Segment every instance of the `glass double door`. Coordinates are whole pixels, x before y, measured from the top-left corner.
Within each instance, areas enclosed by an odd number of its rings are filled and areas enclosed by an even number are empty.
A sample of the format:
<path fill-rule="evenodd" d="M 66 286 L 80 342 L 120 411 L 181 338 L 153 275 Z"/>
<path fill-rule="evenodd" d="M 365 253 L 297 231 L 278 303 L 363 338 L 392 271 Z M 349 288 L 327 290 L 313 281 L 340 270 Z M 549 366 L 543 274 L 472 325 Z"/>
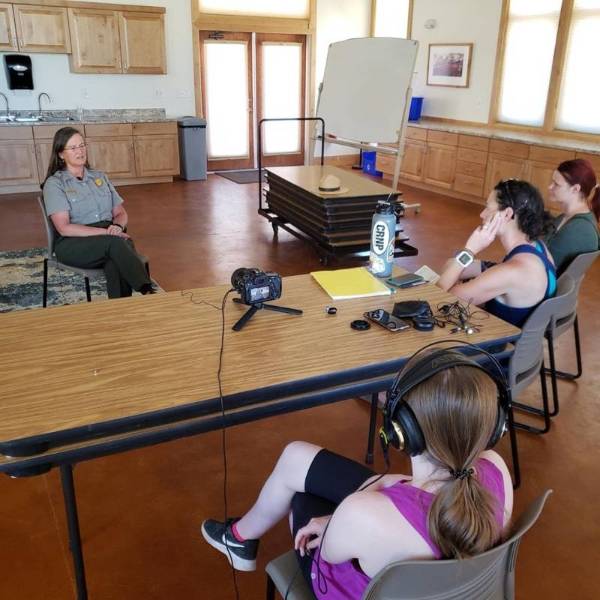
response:
<path fill-rule="evenodd" d="M 207 124 L 208 170 L 248 169 L 256 167 L 256 130 L 261 118 L 303 117 L 306 80 L 306 37 L 300 35 L 210 32 L 200 32 L 200 52 L 202 79 L 202 101 Z M 304 127 L 301 122 L 266 122 L 262 127 L 262 164 L 268 166 L 303 164 L 304 158 Z"/>

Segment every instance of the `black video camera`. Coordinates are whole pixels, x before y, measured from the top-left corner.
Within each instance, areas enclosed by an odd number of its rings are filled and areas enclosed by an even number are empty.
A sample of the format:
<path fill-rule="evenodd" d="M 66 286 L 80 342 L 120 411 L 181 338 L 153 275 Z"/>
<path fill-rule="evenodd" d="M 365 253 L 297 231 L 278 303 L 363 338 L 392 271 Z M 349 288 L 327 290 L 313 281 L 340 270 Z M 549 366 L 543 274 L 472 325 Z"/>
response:
<path fill-rule="evenodd" d="M 239 268 L 234 271 L 231 277 L 231 282 L 232 286 L 240 295 L 240 301 L 245 304 L 252 305 L 280 298 L 282 290 L 282 280 L 279 274 L 271 272 L 264 272 L 257 268 Z"/>

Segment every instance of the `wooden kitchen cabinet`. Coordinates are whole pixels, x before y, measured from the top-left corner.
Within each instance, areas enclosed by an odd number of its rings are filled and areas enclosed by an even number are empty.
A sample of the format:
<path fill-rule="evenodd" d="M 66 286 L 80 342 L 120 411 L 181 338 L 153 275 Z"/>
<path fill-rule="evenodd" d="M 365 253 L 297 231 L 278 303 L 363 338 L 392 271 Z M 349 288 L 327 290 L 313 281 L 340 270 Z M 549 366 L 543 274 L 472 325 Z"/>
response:
<path fill-rule="evenodd" d="M 31 127 L 16 127 L 8 126 L 0 129 L 0 186 L 13 186 L 38 183 L 38 177 L 34 141 Z"/>
<path fill-rule="evenodd" d="M 427 148 L 426 144 L 423 142 L 405 140 L 404 153 L 400 168 L 400 176 L 407 179 L 418 181 L 422 181 L 423 179 L 425 157 Z"/>
<path fill-rule="evenodd" d="M 69 8 L 68 13 L 72 39 L 71 71 L 79 73 L 113 73 L 166 74 L 166 55 L 164 9 L 160 12 L 147 10 L 148 11 L 114 11 L 101 9 Z"/>
<path fill-rule="evenodd" d="M 178 140 L 176 135 L 148 135 L 134 136 L 136 167 L 137 177 L 164 176 L 171 176 L 179 173 L 179 155 Z"/>
<path fill-rule="evenodd" d="M 490 154 L 488 161 L 486 178 L 485 189 L 492 190 L 499 181 L 512 178 L 517 179 L 526 179 L 527 167 L 527 161 L 520 158 L 510 158 L 506 156 Z"/>
<path fill-rule="evenodd" d="M 93 169 L 104 171 L 110 179 L 117 179 L 132 178 L 136 176 L 133 137 L 121 137 L 108 139 L 100 138 L 86 138 L 89 162 Z"/>
<path fill-rule="evenodd" d="M 119 24 L 122 72 L 130 74 L 134 73 L 145 74 L 163 74 L 167 73 L 166 62 L 165 31 L 163 14 L 136 12 L 120 12 L 119 17 Z"/>
<path fill-rule="evenodd" d="M 13 9 L 13 5 L 6 3 L 0 3 L 0 51 L 18 51 L 18 47 Z"/>
<path fill-rule="evenodd" d="M 29 5 L 13 5 L 19 51 L 31 53 L 71 53 L 71 44 L 66 7 L 60 7 Z"/>
<path fill-rule="evenodd" d="M 456 160 L 456 147 L 447 145 L 428 142 L 425 163 L 424 175 L 423 179 L 426 183 L 440 187 L 449 189 L 453 186 L 455 174 Z"/>
<path fill-rule="evenodd" d="M 82 73 L 121 73 L 122 69 L 118 19 L 119 15 L 117 11 L 81 8 L 68 8 L 68 17 L 71 34 L 72 50 L 70 57 L 71 72 Z"/>

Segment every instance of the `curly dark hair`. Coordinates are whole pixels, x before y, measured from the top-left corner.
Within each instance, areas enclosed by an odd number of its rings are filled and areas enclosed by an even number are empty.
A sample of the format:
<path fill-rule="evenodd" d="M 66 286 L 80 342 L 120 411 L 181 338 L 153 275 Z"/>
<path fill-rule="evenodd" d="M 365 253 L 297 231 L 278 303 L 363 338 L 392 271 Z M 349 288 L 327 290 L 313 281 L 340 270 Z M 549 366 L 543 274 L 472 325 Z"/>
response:
<path fill-rule="evenodd" d="M 536 240 L 551 232 L 553 228 L 553 220 L 550 214 L 544 207 L 544 201 L 539 191 L 536 187 L 525 181 L 514 179 L 500 180 L 494 188 L 500 210 L 511 207 L 519 229 L 526 234 L 530 241 Z"/>

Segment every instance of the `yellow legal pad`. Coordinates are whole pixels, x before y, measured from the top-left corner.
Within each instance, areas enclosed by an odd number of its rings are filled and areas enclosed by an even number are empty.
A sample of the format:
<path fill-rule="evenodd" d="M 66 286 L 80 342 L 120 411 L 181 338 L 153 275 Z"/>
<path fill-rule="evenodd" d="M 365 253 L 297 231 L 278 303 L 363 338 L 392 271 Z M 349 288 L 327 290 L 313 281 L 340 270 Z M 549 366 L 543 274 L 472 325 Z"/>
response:
<path fill-rule="evenodd" d="M 331 271 L 327 271 L 311 272 L 312 276 L 330 296 L 334 300 L 348 299 L 372 296 L 387 295 L 391 295 L 391 290 L 381 281 L 374 276 L 365 267 L 359 267 L 355 268 L 342 269 Z"/>

